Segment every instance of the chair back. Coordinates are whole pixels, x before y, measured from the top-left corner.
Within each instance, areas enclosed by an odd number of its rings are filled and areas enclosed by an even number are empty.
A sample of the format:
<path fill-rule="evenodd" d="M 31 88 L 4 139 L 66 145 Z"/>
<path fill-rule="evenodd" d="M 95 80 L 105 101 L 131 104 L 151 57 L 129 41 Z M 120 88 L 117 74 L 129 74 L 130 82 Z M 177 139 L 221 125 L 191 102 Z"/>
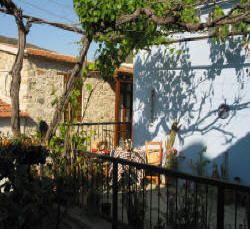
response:
<path fill-rule="evenodd" d="M 146 140 L 145 145 L 145 147 L 147 162 L 149 164 L 157 166 L 161 166 L 162 158 L 162 142 L 152 142 L 154 141 L 147 142 Z"/>

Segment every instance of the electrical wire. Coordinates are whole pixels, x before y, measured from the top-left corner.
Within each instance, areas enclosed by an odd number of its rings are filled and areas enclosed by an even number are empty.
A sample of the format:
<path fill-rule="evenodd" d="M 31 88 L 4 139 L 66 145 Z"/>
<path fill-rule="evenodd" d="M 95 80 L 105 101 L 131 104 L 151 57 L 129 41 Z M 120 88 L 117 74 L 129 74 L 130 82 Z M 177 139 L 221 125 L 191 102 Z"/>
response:
<path fill-rule="evenodd" d="M 54 4 L 59 6 L 59 8 L 60 6 L 62 10 L 65 10 L 71 13 L 72 15 L 72 8 L 71 10 L 72 6 L 63 4 L 57 1 L 53 0 L 46 0 L 49 2 L 54 3 Z M 82 24 L 79 22 L 78 23 L 74 23 L 71 25 L 75 26 L 80 25 Z"/>
<path fill-rule="evenodd" d="M 46 1 L 52 2 L 57 5 L 60 6 L 65 9 L 69 11 L 70 11 L 72 10 L 68 9 L 72 7 L 70 5 L 66 5 L 61 3 L 54 0 L 48 0 Z"/>
<path fill-rule="evenodd" d="M 27 2 L 23 0 L 19 0 L 25 4 L 30 5 L 30 6 L 46 13 L 49 15 L 51 15 L 58 18 L 66 20 L 72 23 L 74 23 L 76 22 L 68 18 L 58 14 L 56 14 L 53 12 L 49 10 L 43 8 L 32 3 Z"/>

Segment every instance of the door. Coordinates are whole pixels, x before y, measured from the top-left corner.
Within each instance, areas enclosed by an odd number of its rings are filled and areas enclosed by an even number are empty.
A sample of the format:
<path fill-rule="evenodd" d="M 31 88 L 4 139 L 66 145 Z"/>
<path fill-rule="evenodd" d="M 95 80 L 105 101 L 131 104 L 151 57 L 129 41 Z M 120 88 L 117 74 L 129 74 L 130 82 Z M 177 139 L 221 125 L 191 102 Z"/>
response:
<path fill-rule="evenodd" d="M 115 119 L 116 123 L 118 122 L 120 123 L 115 125 L 115 148 L 119 143 L 119 141 L 122 137 L 125 141 L 125 139 L 131 139 L 132 137 L 132 120 L 133 100 L 133 85 L 131 80 L 124 80 L 118 79 L 116 83 L 116 109 L 115 113 L 116 118 Z"/>

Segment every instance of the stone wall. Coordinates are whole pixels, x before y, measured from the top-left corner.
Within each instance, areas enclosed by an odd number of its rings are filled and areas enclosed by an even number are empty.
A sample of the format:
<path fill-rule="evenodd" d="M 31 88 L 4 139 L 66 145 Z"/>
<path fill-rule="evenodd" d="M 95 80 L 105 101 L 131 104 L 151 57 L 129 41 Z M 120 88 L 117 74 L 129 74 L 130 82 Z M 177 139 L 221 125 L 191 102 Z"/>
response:
<path fill-rule="evenodd" d="M 46 121 L 49 124 L 52 118 L 53 112 L 55 108 L 51 105 L 57 96 L 58 97 L 62 94 L 63 90 L 64 81 L 64 77 L 63 73 L 67 72 L 73 68 L 73 64 L 62 62 L 52 60 L 47 58 L 34 56 L 25 56 L 22 72 L 21 71 L 22 79 L 20 91 L 20 110 L 29 112 L 30 119 L 26 120 L 26 134 L 30 133 L 35 128 L 37 123 L 42 119 Z M 10 98 L 9 93 L 10 87 L 11 77 L 8 73 L 11 69 L 13 63 L 15 59 L 15 55 L 0 51 L 0 97 L 6 102 L 10 104 Z"/>
<path fill-rule="evenodd" d="M 86 122 L 114 122 L 115 120 L 115 87 L 113 82 L 108 82 L 103 80 L 98 72 L 94 74 L 91 74 L 86 80 L 83 87 L 83 110 L 86 110 L 85 113 L 83 121 Z M 93 91 L 91 92 L 86 89 L 86 84 L 90 84 L 92 87 Z"/>
<path fill-rule="evenodd" d="M 46 121 L 49 124 L 52 118 L 55 107 L 52 106 L 52 102 L 58 97 L 62 95 L 64 84 L 64 75 L 73 68 L 73 64 L 69 63 L 56 61 L 43 57 L 29 55 L 25 57 L 21 74 L 22 78 L 20 93 L 20 110 L 29 112 L 30 119 L 26 120 L 26 126 L 25 130 L 26 134 L 31 133 L 41 119 Z M 114 83 L 104 81 L 101 77 L 99 73 L 91 73 L 85 81 L 83 88 L 83 95 L 82 99 L 83 107 L 83 112 L 85 109 L 84 122 L 115 122 L 115 87 Z M 10 98 L 9 94 L 11 77 L 8 73 L 11 69 L 16 55 L 0 51 L 0 97 L 6 102 L 10 104 Z M 93 90 L 91 92 L 86 89 L 87 84 L 91 85 Z"/>
<path fill-rule="evenodd" d="M 9 90 L 9 88 L 11 77 L 8 73 L 11 69 L 12 67 L 12 63 L 13 63 L 15 59 L 15 55 L 9 54 L 5 52 L 1 51 L 0 52 L 0 98 L 2 98 L 5 102 L 10 103 Z M 22 91 L 22 86 L 21 89 Z"/>
<path fill-rule="evenodd" d="M 73 65 L 63 62 L 59 62 L 51 60 L 45 58 L 32 56 L 27 59 L 24 64 L 23 75 L 24 79 L 22 82 L 26 88 L 25 92 L 22 95 L 22 104 L 24 105 L 26 112 L 27 110 L 35 121 L 43 119 L 49 124 L 52 118 L 53 113 L 55 108 L 52 104 L 55 99 L 62 95 L 64 84 L 64 77 L 62 72 L 66 72 L 73 68 Z"/>

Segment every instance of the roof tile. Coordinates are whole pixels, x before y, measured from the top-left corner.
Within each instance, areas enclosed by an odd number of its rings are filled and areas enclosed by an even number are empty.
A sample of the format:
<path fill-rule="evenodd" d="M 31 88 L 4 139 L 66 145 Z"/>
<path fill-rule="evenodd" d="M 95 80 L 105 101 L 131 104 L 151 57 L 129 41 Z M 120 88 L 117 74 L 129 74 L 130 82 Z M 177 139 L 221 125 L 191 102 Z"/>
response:
<path fill-rule="evenodd" d="M 58 61 L 66 62 L 69 63 L 73 64 L 77 63 L 77 59 L 74 56 L 64 55 L 51 51 L 38 49 L 30 48 L 26 48 L 25 50 L 28 55 L 38 56 L 47 58 L 52 59 Z M 119 72 L 124 73 L 133 74 L 133 69 L 122 67 L 117 69 L 115 69 Z M 4 44 L 8 46 L 17 48 L 17 46 L 16 45 L 6 44 Z M 94 63 L 89 61 L 86 63 Z"/>
<path fill-rule="evenodd" d="M 7 103 L 0 99 L 0 118 L 10 118 L 11 116 L 11 105 Z M 20 111 L 20 117 L 29 117 L 29 113 L 28 112 Z"/>

